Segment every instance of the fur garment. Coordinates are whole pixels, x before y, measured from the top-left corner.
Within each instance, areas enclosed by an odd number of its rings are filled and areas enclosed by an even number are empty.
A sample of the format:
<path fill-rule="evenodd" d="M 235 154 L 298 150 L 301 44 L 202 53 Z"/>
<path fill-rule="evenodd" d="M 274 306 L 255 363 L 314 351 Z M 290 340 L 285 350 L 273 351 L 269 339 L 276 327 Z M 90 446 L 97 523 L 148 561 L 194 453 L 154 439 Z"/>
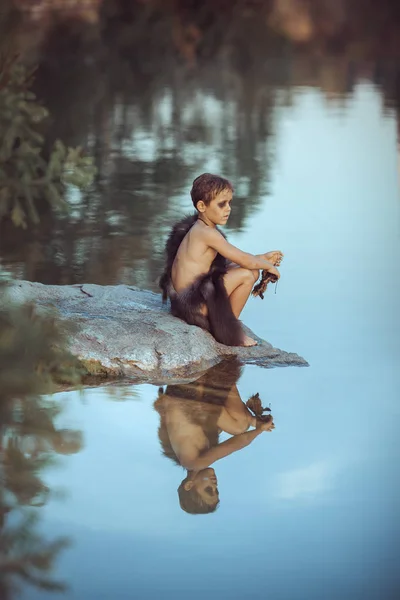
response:
<path fill-rule="evenodd" d="M 223 280 L 223 276 L 228 272 L 228 261 L 218 253 L 212 263 L 209 272 L 196 278 L 193 283 L 179 293 L 175 291 L 172 282 L 172 268 L 179 246 L 188 232 L 198 219 L 197 213 L 181 220 L 173 227 L 167 241 L 165 250 L 166 254 L 165 268 L 160 280 L 160 286 L 162 290 L 164 303 L 169 297 L 171 304 L 171 311 L 173 315 L 185 321 L 189 324 L 198 326 L 210 332 L 217 341 L 228 346 L 238 346 L 243 344 L 244 335 L 240 322 L 233 313 Z M 207 307 L 208 315 L 203 315 L 200 311 L 204 303 Z"/>

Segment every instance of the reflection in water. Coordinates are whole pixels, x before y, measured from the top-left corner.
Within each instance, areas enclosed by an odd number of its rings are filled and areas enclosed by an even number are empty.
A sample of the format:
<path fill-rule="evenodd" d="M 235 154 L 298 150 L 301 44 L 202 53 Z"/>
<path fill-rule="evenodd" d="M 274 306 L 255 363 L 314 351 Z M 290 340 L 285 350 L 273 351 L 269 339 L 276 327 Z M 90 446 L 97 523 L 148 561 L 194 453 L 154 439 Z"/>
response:
<path fill-rule="evenodd" d="M 55 421 L 62 408 L 50 399 L 32 396 L 19 400 L 4 401 L 0 405 L 0 475 L 1 479 L 0 500 L 0 597 L 6 599 L 13 598 L 18 589 L 16 580 L 21 580 L 44 590 L 63 590 L 65 585 L 51 579 L 50 575 L 55 561 L 59 553 L 68 543 L 67 539 L 46 540 L 37 529 L 38 513 L 29 509 L 42 507 L 49 498 L 51 492 L 43 480 L 43 472 L 50 466 L 55 464 L 55 454 L 72 454 L 80 451 L 83 445 L 82 432 L 57 428 Z"/>
<path fill-rule="evenodd" d="M 315 87 L 328 101 L 340 98 L 343 106 L 351 98 L 358 82 L 366 77 L 380 89 L 386 106 L 398 106 L 399 72 L 396 65 L 377 52 L 379 31 L 349 28 L 348 40 L 341 25 L 333 41 L 325 46 L 319 38 L 317 46 L 295 53 L 285 38 L 267 28 L 267 16 L 260 18 L 263 3 L 229 12 L 229 19 L 211 3 L 205 9 L 207 20 L 193 4 L 186 15 L 172 15 L 158 3 L 104 2 L 99 15 L 98 27 L 77 20 L 57 19 L 16 30 L 13 36 L 27 58 L 39 62 L 34 90 L 51 112 L 46 137 L 49 148 L 57 137 L 72 146 L 83 145 L 95 158 L 98 176 L 90 194 L 70 194 L 72 208 L 70 216 L 43 213 L 39 227 L 28 232 L 16 231 L 4 223 L 0 232 L 0 256 L 17 277 L 47 283 L 63 284 L 89 282 L 104 284 L 126 283 L 157 290 L 156 280 L 162 270 L 164 238 L 171 223 L 190 207 L 188 191 L 195 175 L 204 171 L 219 172 L 234 182 L 236 193 L 228 227 L 236 231 L 243 229 L 247 219 L 261 204 L 270 189 L 270 176 L 276 143 L 277 113 L 282 105 L 291 106 L 302 87 Z M 189 41 L 184 28 L 194 26 L 202 32 L 190 55 L 196 60 L 182 60 L 182 40 Z M 279 11 L 272 20 L 279 30 L 287 30 L 286 17 Z M 348 18 L 360 25 L 363 15 L 349 9 Z M 397 29 L 393 22 L 392 38 Z"/>
<path fill-rule="evenodd" d="M 218 171 L 233 180 L 237 194 L 230 226 L 237 230 L 247 226 L 248 215 L 262 204 L 265 223 L 257 216 L 262 233 L 273 227 L 268 205 L 293 197 L 283 207 L 294 254 L 311 257 L 314 275 L 299 295 L 294 283 L 289 300 L 288 348 L 297 336 L 316 360 L 312 371 L 274 373 L 276 389 L 283 389 L 288 401 L 279 418 L 293 438 L 275 435 L 277 460 L 268 480 L 284 482 L 278 495 L 261 486 L 251 495 L 237 489 L 237 505 L 230 514 L 220 510 L 214 533 L 195 523 L 191 528 L 181 527 L 184 515 L 176 505 L 167 512 L 147 484 L 153 457 L 145 451 L 146 463 L 135 460 L 144 493 L 130 495 L 137 500 L 134 519 L 130 500 L 126 512 L 120 511 L 113 478 L 99 493 L 109 488 L 107 517 L 97 516 L 96 527 L 83 529 L 73 557 L 72 582 L 82 589 L 78 598 L 101 597 L 107 584 L 116 585 L 116 563 L 122 580 L 113 597 L 132 597 L 132 582 L 142 584 L 143 598 L 153 584 L 153 597 L 160 596 L 159 582 L 174 597 L 213 595 L 223 586 L 228 596 L 263 598 L 266 587 L 248 572 L 264 573 L 268 555 L 268 588 L 272 598 L 394 598 L 399 587 L 394 558 L 398 553 L 398 490 L 395 466 L 398 452 L 396 376 L 398 295 L 396 284 L 398 193 L 392 176 L 396 143 L 394 118 L 400 107 L 400 69 L 390 52 L 394 34 L 400 41 L 394 20 L 386 17 L 385 2 L 352 2 L 354 17 L 328 45 L 323 35 L 333 20 L 323 18 L 315 46 L 298 52 L 282 38 L 267 31 L 266 20 L 251 15 L 214 22 L 207 13 L 200 21 L 207 34 L 196 43 L 190 68 L 174 52 L 166 38 L 185 39 L 178 29 L 189 25 L 195 7 L 221 3 L 179 2 L 188 7 L 187 18 L 179 21 L 154 15 L 152 6 L 176 6 L 178 2 L 122 2 L 135 15 L 124 20 L 112 15 L 113 0 L 102 3 L 110 15 L 96 30 L 75 22 L 39 24 L 21 36 L 28 56 L 39 63 L 35 85 L 39 97 L 50 110 L 48 145 L 58 135 L 71 145 L 83 144 L 95 156 L 100 175 L 91 194 L 71 197 L 72 215 L 43 214 L 39 228 L 24 233 L 4 226 L 0 231 L 0 258 L 18 277 L 51 283 L 94 282 L 108 284 L 122 281 L 156 289 L 165 232 L 190 202 L 187 193 L 194 175 L 205 170 Z M 207 402 L 207 375 L 204 383 L 169 387 L 156 403 L 161 419 L 160 436 L 165 453 L 192 473 L 194 462 L 219 445 L 220 419 L 226 400 Z M 39 571 L 27 559 L 56 551 L 31 525 L 11 526 L 24 506 L 43 503 L 49 495 L 39 466 L 25 496 L 14 481 L 14 492 L 0 489 L 1 596 L 11 595 L 13 574 Z M 115 436 L 111 446 L 117 456 L 108 472 L 121 472 L 120 488 L 124 492 L 133 458 L 140 455 L 146 431 L 123 469 L 115 469 L 121 432 L 110 426 Z M 198 441 L 191 455 L 182 441 L 174 449 L 169 429 L 177 423 L 194 432 Z M 83 499 L 69 508 L 83 524 L 98 502 L 83 488 Z M 364 266 L 372 262 L 378 271 L 383 268 L 388 285 L 375 294 Z M 209 475 L 207 486 L 189 479 L 193 490 L 181 490 L 187 500 L 193 492 L 218 489 Z M 336 265 L 338 232 L 346 259 L 333 275 L 326 265 Z M 253 457 L 247 475 L 255 478 L 264 468 L 263 456 Z M 380 396 L 379 425 L 368 417 Z M 81 482 L 78 464 L 69 479 L 79 489 Z M 303 95 L 312 99 L 307 113 L 298 108 Z M 373 108 L 359 82 L 374 90 Z M 379 100 L 391 119 L 376 118 Z M 270 177 L 281 188 L 268 199 Z M 193 586 L 201 566 L 205 586 Z M 307 407 L 307 419 L 295 413 L 300 403 Z M 218 397 L 232 397 L 219 381 Z M 373 249 L 385 248 L 385 264 Z M 337 469 L 336 485 L 329 486 L 332 470 Z M 1 478 L 5 476 L 4 453 L 1 449 Z M 317 118 L 319 104 L 324 104 L 323 120 Z M 311 484 L 303 485 L 304 474 L 311 474 Z M 96 436 L 104 446 L 104 428 Z M 339 411 L 347 417 L 337 426 Z M 323 2 L 333 8 L 344 2 Z M 317 3 L 295 2 L 307 8 Z M 221 468 L 237 464 L 231 458 Z M 325 133 L 317 136 L 313 124 Z M 140 550 L 132 560 L 132 547 Z M 375 23 L 383 24 L 376 36 Z M 244 2 L 224 4 L 244 7 Z M 206 493 L 214 507 L 216 498 Z M 116 559 L 110 562 L 110 546 Z"/>
<path fill-rule="evenodd" d="M 85 145 L 95 157 L 98 177 L 90 194 L 71 196 L 72 210 L 69 218 L 43 213 L 41 224 L 35 231 L 13 232 L 6 226 L 3 232 L 1 253 L 10 269 L 17 262 L 24 271 L 16 274 L 30 280 L 61 284 L 89 281 L 104 284 L 123 282 L 156 289 L 155 281 L 162 268 L 162 237 L 172 222 L 190 207 L 188 191 L 200 168 L 223 173 L 227 177 L 234 177 L 237 191 L 229 226 L 234 229 L 241 228 L 247 215 L 254 211 L 268 190 L 268 177 L 271 149 L 266 146 L 272 134 L 272 87 L 268 85 L 261 90 L 254 75 L 239 77 L 227 66 L 223 82 L 216 80 L 217 70 L 194 81 L 178 64 L 170 63 L 164 72 L 157 60 L 155 72 L 143 73 L 141 64 L 132 53 L 139 43 L 137 31 L 129 52 L 124 48 L 111 48 L 112 38 L 105 37 L 102 45 L 69 24 L 62 23 L 51 32 L 45 42 L 36 76 L 35 90 L 53 115 L 46 139 L 49 148 L 57 137 L 69 145 Z"/>
<path fill-rule="evenodd" d="M 242 402 L 236 384 L 242 372 L 239 363 L 233 360 L 221 363 L 208 371 L 196 381 L 185 385 L 168 385 L 165 391 L 161 387 L 159 397 L 154 405 L 160 416 L 159 438 L 164 454 L 187 470 L 187 474 L 178 489 L 179 501 L 182 509 L 192 514 L 209 513 L 215 511 L 219 503 L 218 481 L 213 468 L 209 468 L 213 463 L 247 446 L 264 431 L 270 431 L 275 428 L 271 414 L 267 416 L 262 415 L 263 410 L 257 394 L 249 399 L 246 405 Z M 229 439 L 220 443 L 219 436 L 222 431 L 232 435 Z"/>

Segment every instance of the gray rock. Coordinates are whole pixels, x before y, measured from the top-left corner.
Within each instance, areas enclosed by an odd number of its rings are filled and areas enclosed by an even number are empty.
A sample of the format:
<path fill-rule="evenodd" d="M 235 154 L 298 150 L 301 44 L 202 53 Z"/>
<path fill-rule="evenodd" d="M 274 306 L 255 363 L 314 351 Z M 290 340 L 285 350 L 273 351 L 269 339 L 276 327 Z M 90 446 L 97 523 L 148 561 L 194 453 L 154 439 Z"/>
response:
<path fill-rule="evenodd" d="M 216 341 L 208 332 L 187 324 L 171 315 L 167 306 L 162 304 L 160 295 L 124 285 L 104 286 L 91 284 L 59 286 L 20 281 L 11 284 L 0 301 L 0 305 L 11 302 L 17 303 L 34 302 L 39 311 L 47 312 L 52 308 L 57 309 L 59 319 L 75 324 L 76 334 L 70 339 L 70 350 L 82 363 L 90 374 L 111 377 L 122 377 L 155 383 L 189 381 L 197 378 L 206 370 L 226 357 L 237 356 L 241 361 L 269 368 L 275 366 L 308 366 L 307 362 L 297 354 L 284 352 L 258 337 L 246 327 L 246 333 L 258 340 L 258 345 L 250 348 L 224 346 Z"/>

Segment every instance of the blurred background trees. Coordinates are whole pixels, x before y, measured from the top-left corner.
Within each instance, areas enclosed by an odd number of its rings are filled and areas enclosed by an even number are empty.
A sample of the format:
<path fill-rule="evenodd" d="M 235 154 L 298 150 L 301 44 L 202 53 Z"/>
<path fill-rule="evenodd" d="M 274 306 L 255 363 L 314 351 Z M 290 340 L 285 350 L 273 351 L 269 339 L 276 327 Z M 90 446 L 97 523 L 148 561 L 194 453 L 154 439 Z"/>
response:
<path fill-rule="evenodd" d="M 28 219 L 34 224 L 39 224 L 40 205 L 46 202 L 51 206 L 66 211 L 68 206 L 64 199 L 67 184 L 82 187 L 88 186 L 93 179 L 94 171 L 91 158 L 83 156 L 81 148 L 66 148 L 62 141 L 57 140 L 47 158 L 44 154 L 43 149 L 44 138 L 40 132 L 40 124 L 48 115 L 48 111 L 36 101 L 36 95 L 31 91 L 32 81 L 32 74 L 27 73 L 26 68 L 18 62 L 18 56 L 4 56 L 0 64 L 0 219 L 10 217 L 14 225 L 26 228 Z"/>
<path fill-rule="evenodd" d="M 271 167 L 274 163 L 276 115 L 280 105 L 290 105 L 299 86 L 315 87 L 329 100 L 347 102 L 360 78 L 380 87 L 386 108 L 398 111 L 400 92 L 398 61 L 400 47 L 398 2 L 365 0 L 235 0 L 39 0 L 5 0 L 10 9 L 0 22 L 8 24 L 0 38 L 20 56 L 28 71 L 38 64 L 31 90 L 48 112 L 37 131 L 43 138 L 43 157 L 48 160 L 57 138 L 69 147 L 81 147 L 93 158 L 98 172 L 88 193 L 70 187 L 62 195 L 68 213 L 52 210 L 44 192 L 37 196 L 35 206 L 41 220 L 24 231 L 12 227 L 9 218 L 0 221 L 0 255 L 4 264 L 16 277 L 49 283 L 133 284 L 156 290 L 166 232 L 173 221 L 191 208 L 189 192 L 193 178 L 204 170 L 220 171 L 234 182 L 235 201 L 228 229 L 240 232 L 248 219 L 270 193 Z"/>

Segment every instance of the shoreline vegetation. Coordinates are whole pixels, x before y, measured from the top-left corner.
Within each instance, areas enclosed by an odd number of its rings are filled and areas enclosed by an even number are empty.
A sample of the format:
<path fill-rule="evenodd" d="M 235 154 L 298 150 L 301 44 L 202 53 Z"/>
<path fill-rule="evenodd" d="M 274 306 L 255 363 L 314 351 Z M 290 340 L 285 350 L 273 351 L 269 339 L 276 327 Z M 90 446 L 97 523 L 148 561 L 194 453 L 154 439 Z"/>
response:
<path fill-rule="evenodd" d="M 9 55 L 2 58 L 0 66 L 0 218 L 9 219 L 14 226 L 26 229 L 28 225 L 38 225 L 40 221 L 40 209 L 47 205 L 62 212 L 67 212 L 69 207 L 64 197 L 68 186 L 87 187 L 92 183 L 95 173 L 92 158 L 84 156 L 82 148 L 67 148 L 61 140 L 57 139 L 47 155 L 44 149 L 44 138 L 40 130 L 42 121 L 49 117 L 47 109 L 37 101 L 35 94 L 31 91 L 33 80 L 33 74 L 28 72 L 19 59 L 18 55 Z"/>

